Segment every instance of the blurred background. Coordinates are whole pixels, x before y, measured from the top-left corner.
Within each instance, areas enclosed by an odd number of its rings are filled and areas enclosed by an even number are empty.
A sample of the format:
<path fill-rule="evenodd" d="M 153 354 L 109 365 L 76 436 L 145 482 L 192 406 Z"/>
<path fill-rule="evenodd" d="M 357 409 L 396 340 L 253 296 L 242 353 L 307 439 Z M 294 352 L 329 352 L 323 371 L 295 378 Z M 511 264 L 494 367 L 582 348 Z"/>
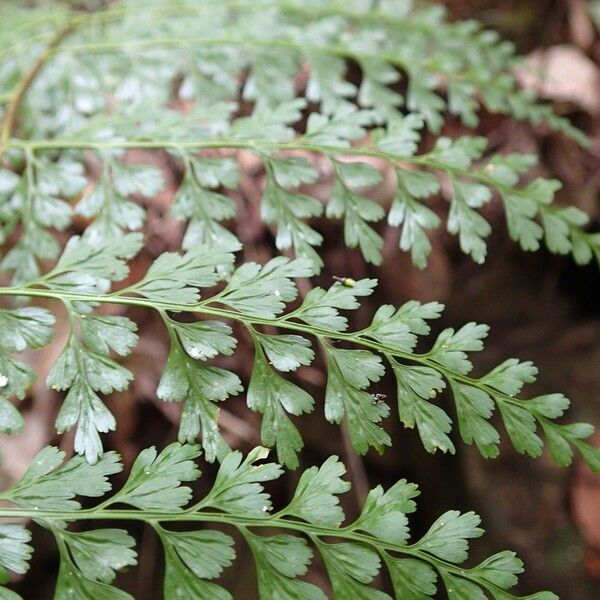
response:
<path fill-rule="evenodd" d="M 324 255 L 326 270 L 314 283 L 329 286 L 333 274 L 380 279 L 380 287 L 355 316 L 353 326 L 362 327 L 381 303 L 400 304 L 410 299 L 443 301 L 448 307 L 436 330 L 474 320 L 492 325 L 486 352 L 473 358 L 479 373 L 511 356 L 534 361 L 540 368 L 539 382 L 529 388 L 531 394 L 562 391 L 574 401 L 570 419 L 600 424 L 600 275 L 596 264 L 580 269 L 570 259 L 545 253 L 523 254 L 508 237 L 500 205 L 491 201 L 484 214 L 493 226 L 487 263 L 479 267 L 459 251 L 455 240 L 442 231 L 435 233 L 429 267 L 422 272 L 412 267 L 408 256 L 398 253 L 398 231 L 381 229 L 385 239 L 384 266 L 373 268 L 343 246 L 340 228 L 323 220 L 317 228 L 325 234 Z M 297 421 L 306 443 L 302 467 L 317 463 L 335 452 L 347 463 L 356 489 L 345 498 L 345 511 L 353 517 L 368 488 L 381 484 L 388 486 L 403 477 L 420 484 L 419 510 L 412 520 L 415 535 L 422 533 L 440 513 L 452 507 L 481 513 L 487 535 L 473 544 L 473 560 L 507 547 L 516 550 L 527 566 L 519 588 L 521 594 L 549 588 L 566 600 L 600 599 L 600 478 L 578 464 L 567 470 L 556 469 L 546 457 L 535 461 L 519 455 L 505 442 L 499 459 L 485 462 L 476 451 L 457 442 L 457 456 L 426 455 L 415 431 L 401 428 L 394 406 L 394 383 L 388 377 L 371 391 L 389 396 L 392 413 L 385 425 L 395 444 L 381 456 L 372 453 L 358 460 L 337 427 L 325 423 L 320 410 Z M 500 116 L 483 114 L 476 134 L 488 137 L 492 149 L 502 153 L 514 151 L 538 154 L 541 160 L 530 176 L 556 177 L 565 184 L 558 198 L 584 209 L 598 225 L 600 211 L 600 1 L 570 0 L 449 0 L 445 3 L 455 19 L 475 18 L 514 41 L 533 70 L 543 69 L 547 76 L 537 91 L 590 136 L 593 144 L 585 150 L 563 137 Z M 176 438 L 179 406 L 156 401 L 155 389 L 167 351 L 167 339 L 153 313 L 133 310 L 129 315 L 140 325 L 140 342 L 126 364 L 137 376 L 129 391 L 112 396 L 107 403 L 117 418 L 118 430 L 107 437 L 105 445 L 122 453 L 127 466 L 141 449 L 153 443 L 160 447 Z M 2 479 L 9 480 L 21 473 L 39 448 L 50 442 L 71 449 L 73 440 L 51 437 L 60 397 L 43 386 L 44 377 L 68 334 L 59 320 L 54 345 L 36 353 L 39 381 L 22 407 L 27 421 L 26 435 L 3 439 Z M 153 162 L 161 168 L 170 186 L 148 205 L 148 251 L 135 260 L 132 277 L 137 278 L 157 253 L 179 247 L 183 226 L 164 216 L 181 177 L 178 167 L 163 157 L 132 152 L 130 162 Z M 260 220 L 257 208 L 265 179 L 261 164 L 250 156 L 240 156 L 244 177 L 238 193 L 245 199 L 235 229 L 245 245 L 244 259 L 264 261 L 273 254 L 273 236 Z M 141 557 L 139 567 L 119 576 L 117 583 L 139 599 L 161 599 L 162 551 L 151 531 L 137 529 Z M 30 573 L 16 588 L 26 599 L 50 598 L 58 563 L 53 541 L 39 527 L 34 534 L 35 553 Z M 259 422 L 242 395 L 226 402 L 223 422 L 229 443 L 245 451 L 258 443 Z M 236 598 L 255 598 L 253 560 L 239 543 L 237 566 L 226 571 L 223 580 Z M 236 331 L 240 344 L 234 356 L 220 360 L 222 365 L 237 372 L 247 384 L 252 362 L 252 347 L 243 330 Z M 324 366 L 317 360 L 312 367 L 299 370 L 294 379 L 318 399 L 323 399 Z M 299 473 L 290 473 L 272 491 L 280 502 L 288 498 Z M 382 203 L 391 201 L 394 185 L 385 181 L 375 192 Z M 443 134 L 455 137 L 464 131 L 460 124 L 449 118 Z M 198 486 L 200 493 L 214 477 L 214 466 L 208 465 Z M 328 191 L 327 164 L 319 165 L 323 195 Z M 448 205 L 442 194 L 435 209 L 444 214 Z M 534 85 L 532 75 L 523 69 L 523 85 Z M 324 579 L 316 564 L 312 578 L 320 584 Z M 454 412 L 447 398 L 445 409 Z"/>

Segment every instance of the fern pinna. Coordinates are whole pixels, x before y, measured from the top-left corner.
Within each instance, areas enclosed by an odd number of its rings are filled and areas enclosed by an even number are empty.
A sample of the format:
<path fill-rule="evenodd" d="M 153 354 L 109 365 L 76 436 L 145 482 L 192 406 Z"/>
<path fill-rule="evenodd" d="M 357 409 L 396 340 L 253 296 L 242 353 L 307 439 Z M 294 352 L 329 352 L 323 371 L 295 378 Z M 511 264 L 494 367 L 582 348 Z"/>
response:
<path fill-rule="evenodd" d="M 489 459 L 500 453 L 499 421 L 517 452 L 539 458 L 545 444 L 557 465 L 570 465 L 574 449 L 594 471 L 600 470 L 600 452 L 585 440 L 594 432 L 589 424 L 559 422 L 570 401 L 559 393 L 528 397 L 521 391 L 537 377 L 535 365 L 510 358 L 483 375 L 474 375 L 469 353 L 481 351 L 489 328 L 476 322 L 444 330 L 420 350 L 443 306 L 436 302 L 381 306 L 364 329 L 349 330 L 348 313 L 376 288 L 377 280 L 345 278 L 299 296 L 295 280 L 318 275 L 324 265 L 318 250 L 323 241 L 316 218 L 342 221 L 344 242 L 376 266 L 382 262 L 382 224 L 399 229 L 399 249 L 410 253 L 414 266 L 425 269 L 432 248 L 428 235 L 444 221 L 429 201 L 440 196 L 449 201 L 445 226 L 463 252 L 482 264 L 492 229 L 484 208 L 494 202 L 504 209 L 509 236 L 524 250 L 571 254 L 578 264 L 600 262 L 600 234 L 589 231 L 589 217 L 576 207 L 554 204 L 559 181 L 526 176 L 536 156 L 491 153 L 485 138 L 439 136 L 448 113 L 472 129 L 481 109 L 561 132 L 586 145 L 585 136 L 516 84 L 514 48 L 472 22 L 449 23 L 438 5 L 413 6 L 409 0 L 295 1 L 128 0 L 89 13 L 53 6 L 34 10 L 4 5 L 0 9 L 0 214 L 1 270 L 7 273 L 0 312 L 0 431 L 21 432 L 24 422 L 13 400 L 25 398 L 36 374 L 17 354 L 50 344 L 56 315 L 35 300 L 57 301 L 67 313 L 70 333 L 48 376 L 47 386 L 66 393 L 55 423 L 59 434 L 74 429 L 74 459 L 49 446 L 39 453 L 20 482 L 1 494 L 0 565 L 5 584 L 9 572 L 25 573 L 32 550 L 22 518 L 31 519 L 54 534 L 61 559 L 56 598 L 129 598 L 112 584 L 116 571 L 136 563 L 133 538 L 123 529 L 79 530 L 76 522 L 87 520 L 139 520 L 154 528 L 165 550 L 165 598 L 229 598 L 227 590 L 212 581 L 235 559 L 234 538 L 220 530 L 202 528 L 207 523 L 234 528 L 254 554 L 260 598 L 324 598 L 324 591 L 304 578 L 315 550 L 321 556 L 335 598 L 388 599 L 376 586 L 385 567 L 397 598 L 423 599 L 443 588 L 450 599 L 508 598 L 523 566 L 512 552 L 503 552 L 466 569 L 468 540 L 482 534 L 476 514 L 447 511 L 420 540 L 410 543 L 407 515 L 415 510 L 416 486 L 403 480 L 386 490 L 372 489 L 357 520 L 346 525 L 337 496 L 349 489 L 344 467 L 335 456 L 303 472 L 290 504 L 276 512 L 262 484 L 281 475 L 281 465 L 262 462 L 269 452 L 261 446 L 244 458 L 226 444 L 219 427 L 219 404 L 244 392 L 249 409 L 262 415 L 261 444 L 275 448 L 279 464 L 295 470 L 303 444 L 301 415 L 316 410 L 314 398 L 285 375 L 312 364 L 319 352 L 327 368 L 324 418 L 346 428 L 355 452 L 382 451 L 393 442 L 383 426 L 394 400 L 403 425 L 417 429 L 425 450 L 455 453 L 454 421 L 461 439 Z M 140 453 L 123 488 L 96 506 L 83 508 L 75 497 L 101 497 L 111 489 L 107 477 L 122 470 L 118 455 L 103 450 L 102 435 L 118 425 L 101 397 L 128 388 L 134 375 L 118 361 L 138 343 L 137 326 L 129 316 L 108 314 L 103 307 L 110 304 L 152 310 L 161 317 L 171 348 L 155 394 L 163 401 L 181 403 L 179 441 L 158 453 L 152 447 Z M 144 205 L 164 188 L 163 173 L 153 165 L 127 162 L 128 149 L 164 154 L 183 173 L 171 207 L 172 216 L 187 223 L 181 251 L 161 253 L 136 282 L 129 277 L 128 263 L 143 248 Z M 259 264 L 235 258 L 242 245 L 230 227 L 240 193 L 241 160 L 250 154 L 263 167 L 265 182 L 259 210 L 277 249 L 291 254 Z M 255 364 L 246 390 L 237 374 L 211 363 L 215 357 L 236 352 L 235 324 L 253 343 Z M 198 479 L 199 438 L 206 461 L 221 463 L 211 492 L 194 502 L 186 483 Z M 387 212 L 371 193 L 385 177 L 393 177 L 395 191 Z M 388 368 L 397 380 L 397 396 L 392 401 L 372 392 Z M 455 419 L 437 400 L 444 391 L 454 400 Z M 332 182 L 324 199 L 314 185 L 327 176 Z M 528 598 L 549 599 L 556 596 L 544 591 Z M 0 598 L 19 598 L 3 586 Z"/>

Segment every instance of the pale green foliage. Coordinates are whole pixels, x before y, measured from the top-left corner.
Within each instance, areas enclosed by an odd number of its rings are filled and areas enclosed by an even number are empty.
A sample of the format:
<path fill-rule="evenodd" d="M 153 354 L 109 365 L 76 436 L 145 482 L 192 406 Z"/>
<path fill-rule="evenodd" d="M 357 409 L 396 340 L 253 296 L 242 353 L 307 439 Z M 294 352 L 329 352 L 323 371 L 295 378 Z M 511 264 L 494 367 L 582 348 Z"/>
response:
<path fill-rule="evenodd" d="M 339 496 L 350 488 L 337 457 L 303 470 L 290 503 L 275 514 L 264 484 L 281 476 L 281 465 L 263 462 L 269 450 L 257 448 L 245 458 L 228 447 L 219 427 L 219 403 L 244 392 L 248 408 L 261 415 L 261 444 L 276 448 L 278 462 L 292 469 L 302 466 L 302 415 L 322 407 L 299 383 L 297 371 L 323 358 L 327 377 L 322 410 L 327 421 L 344 426 L 356 452 L 382 451 L 393 442 L 384 426 L 394 400 L 403 425 L 416 430 L 427 452 L 455 452 L 458 437 L 489 459 L 499 455 L 501 422 L 517 452 L 538 458 L 545 442 L 556 464 L 570 465 L 575 448 L 594 471 L 600 470 L 600 451 L 585 441 L 594 432 L 591 424 L 558 422 L 571 402 L 561 394 L 521 397 L 523 387 L 536 381 L 535 365 L 510 358 L 482 376 L 473 374 L 472 353 L 482 351 L 488 327 L 474 323 L 442 331 L 421 351 L 443 306 L 437 302 L 381 306 L 366 329 L 351 331 L 349 314 L 377 287 L 376 279 L 342 279 L 330 286 L 312 288 L 301 299 L 294 279 L 314 276 L 321 268 L 319 219 L 339 220 L 345 243 L 374 265 L 381 264 L 384 227 L 399 227 L 399 246 L 423 269 L 433 248 L 429 235 L 443 224 L 432 203 L 441 196 L 450 203 L 445 227 L 477 264 L 485 261 L 492 224 L 484 217 L 491 202 L 503 205 L 509 236 L 527 252 L 545 248 L 581 263 L 600 262 L 600 234 L 588 232 L 589 217 L 575 207 L 554 205 L 560 182 L 527 177 L 535 156 L 490 153 L 485 139 L 464 134 L 454 139 L 439 137 L 426 149 L 425 133 L 439 135 L 448 112 L 473 129 L 480 108 L 559 131 L 585 145 L 585 136 L 517 85 L 512 70 L 518 60 L 511 45 L 472 22 L 447 22 L 443 9 L 406 0 L 124 0 L 95 13 L 75 12 L 56 3 L 26 12 L 16 3 L 2 3 L 0 14 L 0 242 L 6 249 L 0 267 L 13 282 L 0 295 L 15 298 L 14 307 L 0 309 L 0 432 L 21 432 L 24 422 L 12 400 L 25 398 L 36 374 L 15 356 L 50 344 L 56 318 L 48 309 L 23 306 L 28 297 L 61 301 L 68 318 L 69 334 L 48 376 L 47 386 L 66 393 L 55 423 L 58 433 L 73 429 L 76 456 L 63 464 L 63 454 L 53 447 L 40 451 L 21 481 L 0 496 L 17 507 L 0 509 L 0 550 L 0 599 L 19 599 L 5 586 L 9 572 L 24 573 L 31 555 L 30 533 L 14 520 L 29 517 L 53 533 L 61 556 L 55 597 L 101 600 L 126 600 L 130 596 L 112 585 L 117 571 L 136 564 L 135 540 L 122 529 L 75 530 L 72 521 L 136 519 L 149 523 L 161 540 L 165 558 L 164 597 L 229 599 L 231 594 L 214 580 L 235 560 L 234 538 L 219 530 L 169 528 L 171 524 L 209 522 L 236 527 L 254 555 L 261 599 L 324 599 L 328 592 L 303 579 L 317 550 L 336 598 L 390 599 L 372 585 L 385 566 L 398 599 L 425 600 L 444 588 L 450 600 L 507 600 L 523 566 L 512 552 L 501 552 L 473 568 L 464 568 L 469 540 L 482 534 L 476 514 L 447 511 L 412 545 L 407 515 L 416 509 L 417 487 L 402 480 L 385 492 L 380 485 L 371 491 L 357 520 L 345 526 Z M 103 303 L 155 310 L 163 321 L 171 347 L 155 393 L 162 401 L 182 403 L 177 445 L 141 451 L 123 488 L 94 508 L 82 511 L 78 497 L 99 498 L 111 489 L 107 477 L 122 470 L 117 454 L 103 451 L 101 435 L 118 426 L 101 396 L 126 390 L 135 375 L 120 363 L 137 346 L 137 325 L 128 317 L 102 311 Z M 143 248 L 144 205 L 172 186 L 159 166 L 166 162 L 181 174 L 169 213 L 186 224 L 181 252 L 162 252 L 137 281 L 131 281 L 128 263 Z M 242 245 L 227 223 L 237 217 L 248 163 L 265 172 L 259 213 L 277 248 L 294 254 L 260 264 L 235 262 Z M 234 354 L 242 330 L 255 347 L 248 389 L 238 375 L 210 361 Z M 212 490 L 197 502 L 188 483 L 198 479 L 199 437 L 206 460 L 221 462 Z M 398 382 L 396 400 L 375 392 L 388 366 Z M 443 392 L 454 401 L 458 429 L 438 400 Z M 396 191 L 384 202 L 379 193 L 383 180 Z M 528 599 L 551 600 L 556 596 L 544 591 Z"/>
<path fill-rule="evenodd" d="M 69 312 L 72 332 L 46 381 L 51 388 L 68 391 L 55 425 L 60 432 L 76 426 L 75 449 L 93 462 L 103 453 L 99 433 L 115 429 L 116 422 L 98 395 L 126 389 L 134 375 L 112 358 L 113 354 L 126 356 L 137 343 L 136 326 L 127 317 L 101 316 L 92 311 L 97 303 L 135 304 L 159 311 L 172 344 L 156 394 L 163 400 L 183 403 L 179 435 L 180 442 L 193 442 L 200 433 L 207 460 L 222 459 L 229 450 L 218 428 L 218 403 L 245 390 L 237 374 L 207 362 L 219 355 L 232 355 L 237 344 L 230 326 L 221 320 L 236 321 L 248 330 L 254 343 L 255 359 L 246 397 L 249 408 L 262 414 L 261 440 L 267 446 L 276 446 L 279 461 L 295 469 L 303 442 L 293 418 L 315 410 L 313 397 L 288 378 L 296 370 L 315 361 L 312 338 L 321 350 L 327 366 L 324 415 L 329 422 L 347 425 L 353 448 L 362 455 L 372 447 L 381 452 L 393 442 L 381 425 L 391 410 L 387 400 L 370 391 L 390 366 L 397 380 L 397 400 L 400 419 L 406 427 L 416 428 L 427 451 L 455 452 L 452 418 L 436 401 L 446 388 L 455 402 L 460 437 L 467 444 L 474 444 L 486 459 L 499 454 L 500 435 L 492 418 L 496 410 L 516 451 L 537 458 L 543 453 L 542 431 L 557 465 L 570 465 L 574 446 L 594 470 L 600 469 L 600 451 L 583 441 L 594 432 L 590 424 L 557 424 L 571 402 L 560 394 L 548 394 L 526 399 L 521 397 L 522 387 L 535 381 L 537 370 L 532 363 L 509 359 L 482 376 L 473 376 L 470 354 L 483 350 L 489 327 L 473 323 L 440 332 L 427 352 L 414 352 L 419 338 L 430 333 L 430 322 L 440 317 L 442 304 L 411 301 L 398 308 L 388 305 L 380 307 L 368 328 L 348 333 L 348 320 L 342 312 L 359 308 L 358 298 L 371 294 L 377 280 L 336 282 L 326 290 L 315 286 L 296 309 L 286 313 L 287 304 L 296 300 L 298 291 L 293 278 L 309 276 L 313 270 L 308 260 L 277 257 L 262 265 L 247 263 L 235 269 L 220 290 L 207 295 L 203 291 L 219 282 L 234 263 L 233 252 L 201 244 L 183 254 L 166 253 L 159 256 L 139 282 L 109 294 L 110 281 L 127 275 L 126 257 L 138 249 L 136 234 L 128 234 L 116 244 L 92 250 L 88 238 L 72 238 L 56 266 L 41 279 L 5 291 L 13 295 L 37 294 L 61 299 Z M 11 325 L 0 333 L 0 344 L 10 352 L 50 342 L 52 317 L 43 310 L 25 308 L 0 314 Z M 31 375 L 6 353 L 6 394 L 22 397 Z M 19 429 L 20 419 L 13 406 L 5 402 L 5 430 Z M 174 318 L 181 311 L 211 318 L 187 323 Z M 265 325 L 279 329 L 278 334 L 261 330 Z M 70 260 L 77 250 L 83 260 Z M 354 348 L 335 346 L 343 340 Z M 235 240 L 230 251 L 240 247 Z"/>
<path fill-rule="evenodd" d="M 278 464 L 264 462 L 269 451 L 257 447 L 244 458 L 238 451 L 225 456 L 211 490 L 200 501 L 192 500 L 191 488 L 185 484 L 201 477 L 194 460 L 201 454 L 198 446 L 173 443 L 159 453 L 152 447 L 140 453 L 123 488 L 94 508 L 81 511 L 76 496 L 104 496 L 111 488 L 105 477 L 122 470 L 117 455 L 107 453 L 93 466 L 76 457 L 62 464 L 65 454 L 50 446 L 41 451 L 20 483 L 0 495 L 11 507 L 0 510 L 2 518 L 30 515 L 54 535 L 60 552 L 60 568 L 55 597 L 76 597 L 82 600 L 124 600 L 132 597 L 112 585 L 117 571 L 136 564 L 135 540 L 124 530 L 109 528 L 72 532 L 71 523 L 90 519 L 108 521 L 125 518 L 146 522 L 156 531 L 164 549 L 166 566 L 164 585 L 165 598 L 213 598 L 229 600 L 232 595 L 215 580 L 235 561 L 235 543 L 228 532 L 197 528 L 205 522 L 237 528 L 255 558 L 260 599 L 326 599 L 325 591 L 304 580 L 316 552 L 322 556 L 335 597 L 391 600 L 389 595 L 375 588 L 374 580 L 384 567 L 390 572 L 396 598 L 428 599 L 444 588 L 450 598 L 475 598 L 516 599 L 510 592 L 522 570 L 522 562 L 510 551 L 499 552 L 471 569 L 461 565 L 468 559 L 469 541 L 483 534 L 477 514 L 449 511 L 442 515 L 422 538 L 410 544 L 409 514 L 416 510 L 417 486 L 401 480 L 385 492 L 380 485 L 369 493 L 359 518 L 342 527 L 345 517 L 338 497 L 351 488 L 343 478 L 346 467 L 333 455 L 319 467 L 306 468 L 288 505 L 275 513 L 264 483 L 278 478 L 283 471 Z M 13 524 L 0 526 L 0 574 L 26 572 L 32 552 L 29 531 L 22 525 Z M 527 596 L 531 600 L 557 600 L 550 591 Z M 20 598 L 6 588 L 0 587 L 2 598 Z M 128 509 L 113 509 L 114 505 L 126 505 Z"/>
<path fill-rule="evenodd" d="M 28 347 L 37 348 L 46 344 L 51 340 L 53 335 L 52 326 L 55 319 L 51 313 L 43 309 L 31 307 L 25 307 L 12 310 L 0 310 L 0 431 L 6 433 L 19 432 L 23 426 L 22 418 L 9 399 L 15 397 L 22 400 L 25 396 L 28 388 L 35 379 L 35 374 L 23 363 L 14 359 L 12 353 L 21 352 Z"/>
<path fill-rule="evenodd" d="M 0 173 L 0 242 L 23 224 L 20 240 L 2 260 L 0 268 L 11 271 L 17 283 L 37 276 L 40 260 L 54 259 L 60 249 L 47 228 L 66 229 L 75 214 L 91 220 L 88 230 L 91 240 L 109 239 L 143 227 L 144 209 L 134 200 L 154 197 L 164 184 L 156 166 L 124 163 L 124 148 L 166 149 L 183 164 L 184 174 L 171 211 L 174 217 L 188 221 L 184 250 L 202 242 L 216 249 L 236 238 L 223 224 L 236 216 L 236 203 L 224 192 L 238 188 L 240 177 L 234 151 L 247 150 L 260 158 L 267 172 L 260 212 L 263 220 L 276 229 L 275 244 L 279 250 L 290 248 L 318 268 L 324 266 L 316 249 L 324 238 L 307 220 L 321 216 L 342 220 L 346 245 L 359 248 L 367 262 L 381 263 L 383 207 L 369 195 L 382 178 L 371 161 L 389 165 L 396 174 L 397 192 L 387 216 L 387 225 L 401 228 L 399 248 L 410 252 L 415 265 L 424 269 L 431 249 L 428 232 L 442 225 L 427 200 L 441 192 L 439 178 L 452 180 L 447 230 L 458 237 L 461 249 L 479 263 L 484 262 L 492 226 L 480 212 L 485 203 L 503 202 L 509 235 L 526 251 L 537 250 L 543 242 L 552 253 L 571 254 L 580 265 L 600 258 L 599 236 L 585 231 L 589 218 L 575 207 L 554 207 L 553 199 L 561 184 L 541 178 L 523 185 L 519 182 L 536 160 L 530 155 L 489 153 L 485 139 L 466 135 L 453 140 L 441 136 L 431 150 L 423 153 L 420 143 L 424 127 L 438 134 L 447 111 L 458 116 L 467 128 L 477 126 L 479 106 L 535 123 L 542 122 L 585 143 L 583 135 L 526 91 L 519 90 L 511 70 L 517 62 L 512 46 L 472 22 L 448 24 L 440 7 L 413 5 L 412 1 L 311 2 L 288 0 L 145 2 L 131 0 L 93 15 L 56 12 L 31 28 L 39 39 L 12 60 L 15 41 L 9 34 L 0 52 L 0 88 L 10 100 L 14 87 L 61 22 L 71 23 L 74 29 L 55 49 L 25 95 L 19 138 L 3 130 L 2 151 L 9 157 Z M 307 153 L 328 158 L 335 181 L 325 207 L 309 188 L 320 177 Z M 85 167 L 93 157 L 102 167 L 94 182 L 73 207 L 86 184 Z M 168 107 L 171 90 L 193 106 L 186 116 Z M 347 58 L 355 61 L 361 69 L 360 86 L 347 81 Z M 250 115 L 235 116 L 239 95 L 254 106 Z M 4 7 L 1 20 L 20 23 L 21 11 Z M 307 101 L 319 105 L 301 126 Z M 293 81 L 303 67 L 309 77 L 303 87 Z M 405 77 L 409 86 L 405 98 L 395 88 Z M 224 150 L 216 157 L 197 154 L 216 147 Z"/>

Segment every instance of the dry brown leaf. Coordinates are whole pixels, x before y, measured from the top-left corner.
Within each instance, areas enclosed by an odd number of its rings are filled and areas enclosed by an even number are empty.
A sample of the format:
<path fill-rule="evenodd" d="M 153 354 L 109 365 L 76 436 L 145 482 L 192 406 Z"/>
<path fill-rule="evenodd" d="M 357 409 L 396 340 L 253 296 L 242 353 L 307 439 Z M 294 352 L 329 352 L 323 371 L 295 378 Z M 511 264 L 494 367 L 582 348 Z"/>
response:
<path fill-rule="evenodd" d="M 524 68 L 519 70 L 517 75 L 522 85 L 527 88 L 535 89 L 542 99 L 570 102 L 584 109 L 592 114 L 600 114 L 600 72 L 597 66 L 580 50 L 574 46 L 564 45 L 557 45 L 544 50 L 540 49 L 530 54 L 526 60 Z"/>

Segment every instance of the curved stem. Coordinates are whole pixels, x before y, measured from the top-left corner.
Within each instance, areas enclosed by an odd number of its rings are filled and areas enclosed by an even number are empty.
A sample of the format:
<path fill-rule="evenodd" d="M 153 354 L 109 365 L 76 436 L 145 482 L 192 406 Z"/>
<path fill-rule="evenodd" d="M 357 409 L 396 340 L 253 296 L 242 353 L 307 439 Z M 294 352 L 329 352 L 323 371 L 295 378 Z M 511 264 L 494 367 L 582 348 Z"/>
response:
<path fill-rule="evenodd" d="M 44 50 L 34 62 L 17 85 L 11 100 L 8 104 L 6 110 L 4 117 L 0 126 L 0 160 L 6 149 L 6 144 L 12 133 L 20 106 L 28 90 L 39 72 L 52 55 L 54 48 L 59 45 L 62 41 L 74 28 L 74 24 L 70 23 L 55 33 Z"/>
<path fill-rule="evenodd" d="M 61 511 L 15 508 L 0 508 L 0 519 L 12 519 L 25 518 L 45 521 L 50 523 L 54 521 L 63 522 L 94 520 L 142 521 L 148 523 L 156 530 L 157 526 L 162 530 L 161 523 L 215 523 L 232 526 L 238 529 L 253 528 L 275 528 L 294 531 L 315 538 L 337 538 L 350 542 L 361 543 L 388 551 L 412 556 L 430 563 L 445 570 L 464 577 L 468 571 L 431 555 L 411 545 L 402 545 L 385 542 L 349 528 L 332 528 L 320 526 L 289 518 L 281 518 L 277 516 L 262 518 L 243 517 L 234 514 L 200 510 L 175 512 L 144 511 L 133 509 L 118 509 L 92 508 L 74 511 Z"/>
<path fill-rule="evenodd" d="M 161 316 L 165 315 L 165 311 L 176 312 L 185 312 L 208 315 L 236 321 L 246 326 L 262 325 L 273 326 L 314 336 L 323 341 L 332 338 L 358 344 L 382 354 L 389 360 L 398 358 L 435 369 L 446 377 L 465 384 L 483 389 L 494 398 L 501 398 L 503 402 L 520 405 L 523 401 L 483 384 L 477 379 L 448 369 L 431 358 L 429 353 L 418 354 L 387 346 L 364 336 L 360 332 L 341 332 L 325 329 L 288 319 L 288 314 L 272 319 L 243 314 L 229 309 L 210 306 L 212 297 L 197 305 L 188 305 L 164 302 L 129 296 L 93 294 L 77 294 L 68 292 L 21 287 L 19 288 L 0 288 L 0 296 L 40 297 L 59 300 L 63 302 L 87 302 L 105 304 L 117 304 L 149 308 L 158 311 Z"/>

